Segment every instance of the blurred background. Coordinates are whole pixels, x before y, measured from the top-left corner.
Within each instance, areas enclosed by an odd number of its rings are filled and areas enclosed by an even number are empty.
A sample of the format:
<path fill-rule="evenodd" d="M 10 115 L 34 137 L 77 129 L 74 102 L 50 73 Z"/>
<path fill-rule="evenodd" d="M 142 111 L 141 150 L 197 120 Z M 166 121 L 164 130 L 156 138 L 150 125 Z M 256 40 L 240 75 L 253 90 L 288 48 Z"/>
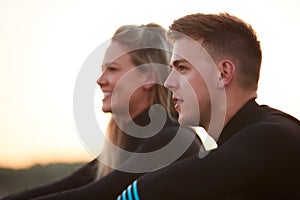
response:
<path fill-rule="evenodd" d="M 130 0 L 126 1 L 116 0 L 105 1 L 91 0 L 0 0 L 0 169 L 0 197 L 6 193 L 31 186 L 30 184 L 20 185 L 20 181 L 34 176 L 41 177 L 43 173 L 46 178 L 33 181 L 32 185 L 49 181 L 72 171 L 83 163 L 92 160 L 93 156 L 88 153 L 81 141 L 76 129 L 73 116 L 73 94 L 76 78 L 83 63 L 93 50 L 110 38 L 118 27 L 125 24 L 145 24 L 151 22 L 156 22 L 167 28 L 176 19 L 185 15 L 199 12 L 210 13 L 227 12 L 236 16 L 251 24 L 258 34 L 263 49 L 263 59 L 261 75 L 258 92 L 258 102 L 274 107 L 300 118 L 300 96 L 299 92 L 300 80 L 298 76 L 300 72 L 299 60 L 300 32 L 300 1 L 294 0 L 199 0 L 195 1 L 187 0 L 158 1 Z M 101 112 L 101 93 L 98 86 L 95 92 L 95 111 L 101 130 L 105 131 L 108 116 Z M 4 186 L 11 181 L 11 186 Z M 99 141 L 100 147 L 103 141 Z"/>

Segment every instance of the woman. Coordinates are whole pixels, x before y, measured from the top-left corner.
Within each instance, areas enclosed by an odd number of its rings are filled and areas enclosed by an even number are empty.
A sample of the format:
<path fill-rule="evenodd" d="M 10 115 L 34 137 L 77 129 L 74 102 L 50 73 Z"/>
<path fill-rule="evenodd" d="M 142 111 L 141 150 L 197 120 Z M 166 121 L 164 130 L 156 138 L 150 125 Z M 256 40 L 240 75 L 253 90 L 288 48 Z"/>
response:
<path fill-rule="evenodd" d="M 106 51 L 102 67 L 103 72 L 97 82 L 104 94 L 102 110 L 106 112 L 111 112 L 112 116 L 106 134 L 107 139 L 105 142 L 104 149 L 98 159 L 93 161 L 67 177 L 55 183 L 17 194 L 9 196 L 5 200 L 30 199 L 35 198 L 40 200 L 61 199 L 115 199 L 120 192 L 135 179 L 147 172 L 159 169 L 176 160 L 198 153 L 200 146 L 200 141 L 192 130 L 180 127 L 177 123 L 174 107 L 171 103 L 171 96 L 169 91 L 162 86 L 168 74 L 169 56 L 169 47 L 165 37 L 165 32 L 157 23 L 138 26 L 130 25 L 120 27 L 113 36 L 110 45 Z M 166 111 L 161 111 L 162 106 Z"/>

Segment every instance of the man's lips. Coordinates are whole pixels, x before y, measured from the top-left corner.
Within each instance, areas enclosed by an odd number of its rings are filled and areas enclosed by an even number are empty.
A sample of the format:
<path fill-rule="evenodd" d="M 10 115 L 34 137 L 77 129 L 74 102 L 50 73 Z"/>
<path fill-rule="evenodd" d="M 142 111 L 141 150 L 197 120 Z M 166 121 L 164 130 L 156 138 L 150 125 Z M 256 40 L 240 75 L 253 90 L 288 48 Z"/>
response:
<path fill-rule="evenodd" d="M 180 104 L 184 102 L 183 99 L 179 99 L 178 97 L 174 96 L 172 98 L 175 103 L 175 109 L 178 111 L 180 111 Z"/>
<path fill-rule="evenodd" d="M 182 103 L 183 101 L 184 100 L 180 98 L 173 95 L 172 98 L 174 102 L 178 103 Z"/>

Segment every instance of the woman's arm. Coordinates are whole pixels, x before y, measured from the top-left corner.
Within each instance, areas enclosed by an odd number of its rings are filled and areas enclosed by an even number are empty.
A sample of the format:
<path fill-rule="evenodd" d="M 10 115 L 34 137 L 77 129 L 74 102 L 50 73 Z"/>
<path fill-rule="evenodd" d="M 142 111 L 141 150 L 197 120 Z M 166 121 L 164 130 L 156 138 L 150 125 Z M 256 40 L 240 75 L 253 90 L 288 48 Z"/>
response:
<path fill-rule="evenodd" d="M 87 199 L 91 200 L 108 199 L 114 199 L 134 180 L 145 174 L 146 172 L 141 173 L 129 172 L 118 170 L 114 170 L 109 174 L 96 181 L 79 188 L 77 188 L 53 194 L 35 199 L 33 200 L 78 200 Z M 169 144 L 176 135 L 179 142 L 176 146 L 182 146 L 182 144 L 188 142 L 189 144 L 185 150 L 179 154 L 177 159 L 183 159 L 198 153 L 200 148 L 200 143 L 199 139 L 193 131 L 189 129 L 185 128 L 178 133 L 178 127 L 170 127 L 163 130 L 160 134 L 153 138 L 142 143 L 135 153 L 147 152 L 151 152 L 154 150 L 163 148 L 165 145 Z M 145 163 L 138 163 L 133 156 L 125 162 L 135 165 L 140 165 Z M 157 157 L 161 157 L 158 154 Z"/>

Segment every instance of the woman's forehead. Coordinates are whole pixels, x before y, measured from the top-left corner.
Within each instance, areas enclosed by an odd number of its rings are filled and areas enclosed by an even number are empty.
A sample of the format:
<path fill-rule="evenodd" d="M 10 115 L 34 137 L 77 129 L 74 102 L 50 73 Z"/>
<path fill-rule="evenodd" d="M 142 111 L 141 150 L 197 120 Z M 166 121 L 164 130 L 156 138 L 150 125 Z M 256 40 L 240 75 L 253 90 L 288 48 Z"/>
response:
<path fill-rule="evenodd" d="M 118 42 L 114 41 L 109 45 L 109 46 L 106 51 L 105 54 L 103 62 L 103 66 L 105 66 L 114 62 L 115 62 L 120 59 L 124 61 L 127 57 L 127 60 L 130 60 L 130 56 L 129 51 L 125 46 Z"/>

